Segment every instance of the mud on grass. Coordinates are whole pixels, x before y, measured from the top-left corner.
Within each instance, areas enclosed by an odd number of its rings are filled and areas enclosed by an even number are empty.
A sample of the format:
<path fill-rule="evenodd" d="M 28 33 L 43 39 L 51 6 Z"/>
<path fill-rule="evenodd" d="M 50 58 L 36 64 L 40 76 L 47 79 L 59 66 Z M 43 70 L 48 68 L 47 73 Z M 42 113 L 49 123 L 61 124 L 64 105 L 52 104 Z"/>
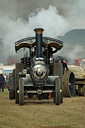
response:
<path fill-rule="evenodd" d="M 15 100 L 9 100 L 9 97 L 8 92 L 6 89 L 4 93 L 0 92 L 0 128 L 36 128 L 85 128 L 85 97 L 80 97 L 68 98 L 64 98 L 64 103 L 57 106 L 53 103 L 53 99 L 47 100 L 26 100 L 24 106 L 20 106 L 17 104 L 15 104 Z"/>

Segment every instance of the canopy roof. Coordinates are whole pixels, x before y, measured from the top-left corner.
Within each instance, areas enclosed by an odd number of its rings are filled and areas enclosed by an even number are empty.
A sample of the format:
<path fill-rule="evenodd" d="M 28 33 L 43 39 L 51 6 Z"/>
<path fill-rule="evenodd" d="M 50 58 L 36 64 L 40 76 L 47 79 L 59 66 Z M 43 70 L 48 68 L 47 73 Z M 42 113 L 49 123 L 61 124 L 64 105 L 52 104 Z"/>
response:
<path fill-rule="evenodd" d="M 36 46 L 36 42 L 34 40 L 37 38 L 35 37 L 27 37 L 29 38 L 25 38 L 20 40 L 16 42 L 15 43 L 15 51 L 17 52 L 20 48 L 27 47 L 28 48 Z M 57 39 L 46 37 L 42 37 L 43 42 L 42 43 L 43 48 L 44 47 L 49 46 L 54 48 L 58 50 L 60 50 L 63 46 L 63 42 Z"/>

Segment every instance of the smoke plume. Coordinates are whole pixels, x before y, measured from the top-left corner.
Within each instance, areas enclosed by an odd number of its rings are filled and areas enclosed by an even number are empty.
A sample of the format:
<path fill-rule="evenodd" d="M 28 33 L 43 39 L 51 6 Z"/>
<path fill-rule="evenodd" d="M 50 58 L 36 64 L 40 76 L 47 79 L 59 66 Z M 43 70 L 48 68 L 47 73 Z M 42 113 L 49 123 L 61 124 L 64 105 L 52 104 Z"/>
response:
<path fill-rule="evenodd" d="M 14 55 L 15 53 L 15 46 L 14 42 L 23 38 L 29 37 L 30 36 L 34 36 L 35 33 L 34 33 L 33 29 L 38 27 L 43 28 L 44 28 L 44 36 L 54 37 L 55 38 L 60 35 L 62 35 L 65 31 L 67 29 L 68 25 L 66 21 L 63 16 L 59 15 L 58 11 L 57 11 L 56 7 L 50 5 L 48 9 L 46 10 L 42 8 L 43 9 L 36 9 L 36 11 L 30 14 L 29 18 L 28 16 L 28 21 L 27 21 L 22 18 L 18 18 L 17 21 L 10 20 L 8 17 L 1 17 L 0 22 L 0 27 L 1 25 L 4 32 L 4 36 L 5 34 L 3 41 L 5 54 L 8 58 L 9 55 Z"/>

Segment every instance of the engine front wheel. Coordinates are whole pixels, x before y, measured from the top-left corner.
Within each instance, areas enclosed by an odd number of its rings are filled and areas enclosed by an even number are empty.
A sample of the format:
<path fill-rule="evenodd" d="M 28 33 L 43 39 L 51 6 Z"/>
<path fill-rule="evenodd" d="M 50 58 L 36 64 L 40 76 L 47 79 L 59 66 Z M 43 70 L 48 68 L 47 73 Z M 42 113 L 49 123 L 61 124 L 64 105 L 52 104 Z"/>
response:
<path fill-rule="evenodd" d="M 15 88 L 15 103 L 18 104 L 19 104 L 19 94 L 17 93 L 18 89 L 19 88 Z"/>
<path fill-rule="evenodd" d="M 19 105 L 23 105 L 24 103 L 24 82 L 22 78 L 20 78 L 19 81 Z"/>
<path fill-rule="evenodd" d="M 61 63 L 54 63 L 53 66 L 53 75 L 55 76 L 59 76 L 60 80 L 60 85 L 59 83 L 60 87 L 60 103 L 63 103 L 63 69 L 62 71 L 63 68 Z"/>
<path fill-rule="evenodd" d="M 14 90 L 10 89 L 9 92 L 9 99 L 12 100 L 15 98 Z"/>
<path fill-rule="evenodd" d="M 56 80 L 55 78 L 55 85 L 54 98 L 54 103 L 57 105 L 61 104 L 60 103 L 60 87 L 59 82 L 60 84 L 59 79 L 58 77 Z"/>
<path fill-rule="evenodd" d="M 20 63 L 16 63 L 15 70 L 15 103 L 18 104 L 19 104 L 19 93 L 17 92 L 19 89 L 19 72 L 21 72 L 24 68 L 24 64 Z"/>

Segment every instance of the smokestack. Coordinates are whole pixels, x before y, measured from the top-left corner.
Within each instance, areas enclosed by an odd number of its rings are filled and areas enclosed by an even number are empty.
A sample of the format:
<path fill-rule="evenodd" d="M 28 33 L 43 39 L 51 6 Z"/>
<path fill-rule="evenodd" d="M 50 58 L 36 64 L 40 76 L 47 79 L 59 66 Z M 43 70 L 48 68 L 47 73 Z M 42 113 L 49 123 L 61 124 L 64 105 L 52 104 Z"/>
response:
<path fill-rule="evenodd" d="M 42 58 L 42 34 L 44 30 L 45 29 L 39 28 L 38 28 L 34 29 L 34 30 L 36 34 L 36 57 L 38 58 Z"/>

